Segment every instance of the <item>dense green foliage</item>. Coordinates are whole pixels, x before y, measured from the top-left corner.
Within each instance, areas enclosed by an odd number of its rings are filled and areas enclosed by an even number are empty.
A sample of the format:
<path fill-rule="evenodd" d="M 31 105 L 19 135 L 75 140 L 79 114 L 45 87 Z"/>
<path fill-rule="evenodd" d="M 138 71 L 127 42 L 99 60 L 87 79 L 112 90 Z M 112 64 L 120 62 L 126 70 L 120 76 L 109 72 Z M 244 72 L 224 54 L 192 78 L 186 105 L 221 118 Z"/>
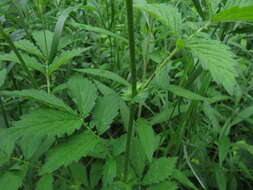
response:
<path fill-rule="evenodd" d="M 7 190 L 191 190 L 222 190 L 253 189 L 253 131 L 251 125 L 253 121 L 253 67 L 252 40 L 253 2 L 249 0 L 166 0 L 61 0 L 0 0 L 0 171 L 0 189 Z"/>

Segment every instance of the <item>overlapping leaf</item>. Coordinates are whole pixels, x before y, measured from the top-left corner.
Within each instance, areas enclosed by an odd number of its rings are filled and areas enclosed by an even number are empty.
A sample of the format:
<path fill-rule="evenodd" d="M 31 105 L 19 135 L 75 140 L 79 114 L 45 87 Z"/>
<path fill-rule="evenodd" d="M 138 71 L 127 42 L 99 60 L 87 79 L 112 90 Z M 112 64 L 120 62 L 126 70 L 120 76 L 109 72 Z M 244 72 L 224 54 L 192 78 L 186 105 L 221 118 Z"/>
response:
<path fill-rule="evenodd" d="M 30 56 L 26 54 L 21 54 L 22 57 L 25 63 L 28 67 L 41 72 L 44 73 L 45 69 L 44 71 L 44 66 L 39 63 L 35 58 Z M 12 51 L 11 53 L 7 54 L 0 55 L 0 61 L 9 61 L 13 62 L 18 63 L 20 64 L 20 60 L 17 57 Z"/>
<path fill-rule="evenodd" d="M 175 167 L 176 166 L 177 158 L 173 157 L 174 158 L 170 158 L 162 157 L 163 158 L 156 159 L 151 165 L 147 173 L 144 177 L 143 182 L 143 184 L 148 185 L 149 185 L 161 182 L 163 181 L 172 175 Z"/>
<path fill-rule="evenodd" d="M 234 7 L 221 11 L 218 13 L 214 15 L 213 14 L 212 21 L 215 22 L 223 22 L 240 21 L 253 21 L 253 6 L 249 6 L 245 7 Z"/>
<path fill-rule="evenodd" d="M 71 94 L 72 97 L 83 117 L 89 116 L 88 115 L 93 108 L 95 104 L 96 98 L 97 100 L 97 90 L 94 84 L 92 83 L 88 80 L 80 76 L 73 76 L 68 82 L 68 86 L 70 90 Z"/>
<path fill-rule="evenodd" d="M 83 132 L 83 133 L 72 136 L 65 142 L 58 145 L 50 150 L 46 162 L 41 169 L 40 174 L 44 174 L 53 172 L 54 171 L 60 167 L 69 165 L 72 161 L 77 161 L 82 157 L 86 156 L 88 152 L 92 150 L 99 143 L 100 139 L 88 132 Z"/>
<path fill-rule="evenodd" d="M 101 98 L 99 98 L 95 108 L 94 119 L 96 126 L 97 129 L 99 133 L 100 134 L 104 133 L 110 126 L 110 125 L 113 121 L 113 119 L 117 116 L 119 108 L 119 99 L 117 96 L 113 95 L 108 95 Z"/>
<path fill-rule="evenodd" d="M 207 69 L 211 74 L 213 78 L 217 83 L 222 84 L 229 94 L 232 95 L 234 94 L 234 90 L 237 85 L 236 79 L 237 75 L 237 73 L 235 69 L 235 66 L 237 63 L 234 58 L 234 54 L 230 51 L 229 47 L 217 41 L 209 39 L 201 39 L 197 38 L 199 39 L 191 39 L 191 40 L 187 42 L 186 47 L 190 48 L 192 52 L 195 57 L 199 58 L 200 62 L 204 69 Z"/>
<path fill-rule="evenodd" d="M 65 64 L 72 59 L 77 56 L 78 56 L 85 51 L 86 51 L 91 48 L 82 48 L 84 49 L 78 48 L 80 49 L 73 49 L 69 51 L 64 51 L 63 53 L 56 57 L 52 63 L 53 64 L 50 64 L 48 73 L 50 74 L 56 70 L 60 67 Z"/>
<path fill-rule="evenodd" d="M 141 143 L 147 157 L 150 162 L 152 162 L 153 153 L 154 153 L 156 145 L 156 141 L 154 132 L 152 127 L 148 122 L 143 119 L 139 119 L 136 124 L 136 129 Z"/>
<path fill-rule="evenodd" d="M 76 71 L 84 73 L 93 75 L 101 77 L 112 80 L 119 83 L 124 85 L 127 86 L 129 85 L 128 81 L 126 81 L 126 80 L 115 73 L 105 70 L 99 69 L 73 69 Z"/>
<path fill-rule="evenodd" d="M 21 40 L 17 41 L 14 43 L 16 47 L 30 54 L 35 55 L 39 57 L 43 57 L 42 53 L 40 51 L 33 43 L 28 40 L 24 39 L 26 40 Z"/>
<path fill-rule="evenodd" d="M 60 99 L 55 96 L 51 94 L 49 94 L 44 91 L 37 90 L 33 89 L 27 89 L 29 90 L 13 91 L 0 91 L 0 95 L 6 96 L 17 97 L 21 97 L 23 98 L 32 100 L 42 104 L 56 108 L 60 110 L 69 112 L 74 113 L 74 111 Z"/>
<path fill-rule="evenodd" d="M 56 136 L 60 137 L 66 134 L 71 135 L 75 130 L 80 128 L 82 124 L 82 122 L 78 116 L 65 112 L 55 110 L 51 109 L 38 109 L 40 110 L 33 111 L 33 112 L 26 115 L 22 116 L 21 120 L 13 122 L 14 127 L 7 129 L 5 133 L 5 137 L 9 137 L 18 138 L 22 136 L 28 135 L 41 136 Z"/>
<path fill-rule="evenodd" d="M 45 57 L 49 56 L 49 53 L 51 49 L 51 46 L 53 38 L 53 33 L 51 31 L 45 30 L 47 31 L 36 31 L 32 33 L 32 35 L 34 39 L 36 42 L 36 43 L 42 52 Z"/>
<path fill-rule="evenodd" d="M 155 4 L 135 4 L 134 6 L 139 9 L 147 12 L 169 28 L 172 34 L 176 37 L 180 37 L 181 35 L 182 22 L 181 15 L 178 11 L 178 9 L 168 4 L 157 4 L 153 3 Z"/>

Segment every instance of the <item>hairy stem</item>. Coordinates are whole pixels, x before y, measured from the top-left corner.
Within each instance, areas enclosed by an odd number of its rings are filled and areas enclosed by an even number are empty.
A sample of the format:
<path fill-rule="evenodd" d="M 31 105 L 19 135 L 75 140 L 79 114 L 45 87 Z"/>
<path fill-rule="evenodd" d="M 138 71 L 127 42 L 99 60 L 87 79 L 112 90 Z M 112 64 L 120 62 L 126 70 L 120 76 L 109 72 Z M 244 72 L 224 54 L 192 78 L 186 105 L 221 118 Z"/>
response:
<path fill-rule="evenodd" d="M 133 1 L 131 0 L 126 0 L 127 10 L 128 30 L 129 45 L 130 53 L 130 63 L 131 81 L 132 93 L 132 97 L 133 99 L 136 95 L 137 93 L 137 78 L 136 73 L 135 54 L 135 48 L 134 33 L 133 24 L 134 26 L 133 15 Z M 124 174 L 124 181 L 127 181 L 128 176 L 129 158 L 131 146 L 131 141 L 133 129 L 133 125 L 135 117 L 135 105 L 132 101 L 131 103 L 130 108 L 130 115 L 128 127 L 127 141 L 125 155 Z"/>

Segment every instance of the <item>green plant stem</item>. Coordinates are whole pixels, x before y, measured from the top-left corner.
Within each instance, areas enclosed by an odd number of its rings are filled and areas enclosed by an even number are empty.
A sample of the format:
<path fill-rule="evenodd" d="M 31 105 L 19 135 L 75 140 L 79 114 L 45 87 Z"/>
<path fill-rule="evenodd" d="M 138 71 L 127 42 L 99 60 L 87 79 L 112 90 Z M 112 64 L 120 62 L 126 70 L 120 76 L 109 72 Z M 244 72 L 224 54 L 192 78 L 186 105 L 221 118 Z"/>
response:
<path fill-rule="evenodd" d="M 172 49 L 172 51 L 163 62 L 159 64 L 157 68 L 152 74 L 148 80 L 142 85 L 139 92 L 140 92 L 146 88 L 150 83 L 155 76 L 157 72 L 161 70 L 168 62 L 168 61 L 172 59 L 174 55 L 178 52 L 179 48 L 177 46 L 176 49 L 175 47 L 173 51 Z M 200 32 L 201 32 L 211 24 L 211 22 L 207 22 L 204 26 L 198 29 L 195 33 L 188 37 L 190 38 L 186 39 L 189 40 L 193 38 L 194 36 Z"/>
<path fill-rule="evenodd" d="M 131 80 L 132 94 L 132 98 L 134 98 L 137 94 L 137 79 L 136 72 L 135 53 L 135 46 L 134 35 L 134 31 L 133 24 L 134 26 L 133 15 L 133 1 L 131 0 L 126 0 L 127 10 L 128 30 L 129 43 L 130 55 L 130 64 Z M 131 147 L 131 140 L 132 136 L 134 119 L 135 115 L 135 105 L 132 101 L 130 107 L 130 116 L 128 126 L 128 130 L 126 148 L 125 155 L 124 174 L 124 181 L 127 181 L 128 176 L 129 158 Z"/>
<path fill-rule="evenodd" d="M 140 91 L 144 90 L 150 83 L 155 76 L 157 72 L 159 72 L 164 66 L 165 65 L 166 65 L 169 60 L 175 55 L 178 50 L 178 48 L 175 48 L 169 55 L 157 68 L 152 74 L 146 82 L 140 89 Z"/>
<path fill-rule="evenodd" d="M 2 27 L 0 27 L 0 33 L 5 39 L 9 44 L 11 49 L 13 50 L 19 60 L 21 64 L 21 65 L 27 74 L 31 82 L 33 88 L 38 88 L 38 87 L 37 83 L 32 74 L 26 65 L 24 60 L 23 59 L 21 55 L 15 46 L 8 34 L 5 33 Z"/>

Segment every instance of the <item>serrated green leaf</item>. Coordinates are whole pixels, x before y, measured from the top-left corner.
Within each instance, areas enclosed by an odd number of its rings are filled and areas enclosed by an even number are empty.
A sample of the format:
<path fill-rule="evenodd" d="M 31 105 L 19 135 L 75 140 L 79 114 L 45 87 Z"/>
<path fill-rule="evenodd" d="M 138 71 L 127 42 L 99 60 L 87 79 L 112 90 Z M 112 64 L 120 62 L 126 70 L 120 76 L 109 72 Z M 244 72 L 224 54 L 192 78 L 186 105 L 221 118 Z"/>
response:
<path fill-rule="evenodd" d="M 90 173 L 90 184 L 93 189 L 98 183 L 102 176 L 103 170 L 103 162 L 99 160 L 95 161 L 94 161 L 91 166 Z"/>
<path fill-rule="evenodd" d="M 149 185 L 161 182 L 170 177 L 173 173 L 175 166 L 176 166 L 177 158 L 174 157 L 172 158 L 161 157 L 161 158 L 154 160 L 151 164 L 149 169 L 147 173 L 144 177 L 143 180 L 143 184 L 145 185 Z"/>
<path fill-rule="evenodd" d="M 185 89 L 179 86 L 174 85 L 170 85 L 166 87 L 167 90 L 178 96 L 186 98 L 192 100 L 206 101 L 210 100 L 209 99 L 198 94 L 190 91 L 190 90 Z"/>
<path fill-rule="evenodd" d="M 231 124 L 231 126 L 235 125 L 239 123 L 244 120 L 246 120 L 252 116 L 253 114 L 253 107 L 252 105 L 248 107 L 247 107 L 240 112 L 238 114 L 233 120 Z"/>
<path fill-rule="evenodd" d="M 199 190 L 198 189 L 187 177 L 182 171 L 176 169 L 174 172 L 172 177 L 182 184 L 195 190 Z"/>
<path fill-rule="evenodd" d="M 89 186 L 88 178 L 87 173 L 87 169 L 84 165 L 79 162 L 74 162 L 69 166 L 71 173 L 71 175 L 75 182 L 75 185 L 76 183 L 79 187 L 82 184 L 86 186 L 86 187 Z"/>
<path fill-rule="evenodd" d="M 181 15 L 178 11 L 178 9 L 168 4 L 159 4 L 153 3 L 155 4 L 135 4 L 134 7 L 147 12 L 158 20 L 163 24 L 167 26 L 170 30 L 170 31 L 175 37 L 180 38 L 181 34 L 182 22 Z"/>
<path fill-rule="evenodd" d="M 73 132 L 81 127 L 82 123 L 81 119 L 75 115 L 69 113 L 51 109 L 39 109 L 21 117 L 21 120 L 13 122 L 14 127 L 13 127 L 6 129 L 5 136 L 7 137 L 18 138 L 26 135 L 43 136 L 56 136 L 60 137 L 66 134 L 69 135 L 73 133 Z"/>
<path fill-rule="evenodd" d="M 93 79 L 93 81 L 96 85 L 98 90 L 105 96 L 106 95 L 115 94 L 116 95 L 117 94 L 114 90 L 109 87 L 98 81 Z"/>
<path fill-rule="evenodd" d="M 170 118 L 173 118 L 179 114 L 179 113 L 182 113 L 186 112 L 189 106 L 187 105 L 182 105 L 179 107 L 180 109 L 175 109 L 174 111 L 173 106 L 172 104 L 167 105 L 169 106 L 164 107 L 161 111 L 161 112 L 156 115 L 150 120 L 150 124 L 153 125 L 159 124 L 164 122 L 168 121 L 169 117 L 167 116 L 170 116 L 172 113 L 172 117 Z M 180 112 L 178 111 L 180 110 Z"/>
<path fill-rule="evenodd" d="M 133 138 L 131 144 L 132 144 L 131 147 L 130 160 L 131 164 L 137 175 L 137 176 L 142 177 L 143 172 L 145 167 L 146 158 L 145 153 L 141 144 L 138 138 L 134 137 L 136 138 Z"/>
<path fill-rule="evenodd" d="M 0 128 L 0 159 L 9 159 L 9 158 L 11 155 L 13 151 L 15 146 L 15 141 L 14 143 L 13 139 L 9 138 L 6 136 L 4 134 L 6 130 L 7 129 Z"/>
<path fill-rule="evenodd" d="M 212 21 L 215 22 L 225 22 L 242 21 L 253 21 L 253 6 L 248 6 L 246 7 L 234 7 L 220 11 L 220 12 L 212 16 Z"/>
<path fill-rule="evenodd" d="M 193 39 L 189 41 L 188 41 L 186 45 L 186 47 L 190 48 L 192 52 L 195 57 L 199 58 L 202 67 L 210 72 L 214 80 L 218 83 L 222 84 L 229 94 L 232 95 L 234 94 L 234 90 L 237 85 L 236 79 L 235 78 L 237 77 L 237 73 L 235 69 L 235 65 L 238 63 L 232 58 L 234 57 L 233 53 L 229 50 L 229 47 L 217 41 L 209 39 Z"/>
<path fill-rule="evenodd" d="M 52 64 L 49 65 L 48 73 L 49 75 L 53 73 L 55 71 L 60 67 L 62 66 L 75 57 L 80 56 L 80 54 L 89 49 L 91 48 L 80 48 L 78 49 L 73 49 L 69 51 L 65 51 L 61 54 L 58 56 L 56 56 L 56 57 L 52 63 Z"/>
<path fill-rule="evenodd" d="M 44 66 L 39 63 L 35 58 L 25 54 L 21 54 L 22 57 L 26 65 L 26 66 L 30 68 L 38 71 L 42 73 L 46 72 L 45 71 Z M 0 60 L 3 61 L 9 61 L 21 64 L 20 60 L 17 58 L 16 53 L 15 55 L 12 51 L 11 53 L 7 54 L 0 55 Z"/>
<path fill-rule="evenodd" d="M 114 179 L 116 176 L 117 172 L 117 168 L 116 161 L 112 158 L 111 158 L 107 160 L 103 168 L 103 185 L 106 186 L 110 185 L 112 184 Z"/>
<path fill-rule="evenodd" d="M 158 184 L 150 186 L 147 190 L 177 190 L 179 188 L 175 182 L 167 181 L 159 184 Z"/>
<path fill-rule="evenodd" d="M 211 107 L 211 105 L 205 102 L 203 105 L 203 110 L 205 114 L 211 122 L 212 126 L 213 124 L 214 130 L 214 131 L 218 133 L 219 131 L 219 123 L 218 119 L 217 119 L 215 114 L 216 110 L 215 109 Z"/>
<path fill-rule="evenodd" d="M 146 120 L 142 119 L 138 119 L 136 123 L 136 128 L 139 138 L 148 160 L 150 161 L 148 162 L 152 162 L 153 154 L 155 150 L 156 146 L 156 141 L 154 132 L 152 127 Z"/>
<path fill-rule="evenodd" d="M 52 175 L 48 174 L 49 175 L 45 175 L 40 178 L 36 185 L 36 190 L 53 190 L 53 183 L 54 179 L 53 179 Z"/>
<path fill-rule="evenodd" d="M 20 40 L 15 42 L 14 44 L 17 48 L 22 50 L 28 53 L 39 57 L 43 57 L 43 56 L 39 49 L 31 42 L 25 39 L 26 40 Z"/>
<path fill-rule="evenodd" d="M 93 75 L 101 77 L 112 80 L 121 84 L 126 85 L 124 86 L 129 86 L 128 80 L 127 82 L 126 80 L 115 73 L 105 70 L 99 69 L 73 69 L 76 71 L 84 73 Z"/>
<path fill-rule="evenodd" d="M 113 119 L 117 116 L 119 108 L 119 99 L 117 96 L 113 95 L 108 95 L 98 99 L 98 101 L 95 107 L 94 117 L 94 121 L 96 125 L 97 131 L 98 129 L 99 134 L 103 134 L 110 126 L 110 125 L 113 121 Z"/>
<path fill-rule="evenodd" d="M 35 153 L 39 148 L 44 137 L 40 136 L 32 135 L 25 135 L 23 138 L 18 141 L 18 145 L 19 145 L 21 150 L 23 154 L 25 159 L 28 160 L 32 158 Z"/>
<path fill-rule="evenodd" d="M 0 91 L 0 95 L 4 96 L 19 97 L 32 100 L 42 104 L 56 108 L 60 110 L 65 111 L 72 113 L 74 113 L 74 111 L 60 99 L 55 96 L 51 94 L 49 94 L 44 91 L 37 90 L 33 89 L 27 89 L 29 90 L 13 91 Z"/>
<path fill-rule="evenodd" d="M 53 33 L 51 31 L 45 30 L 47 31 L 36 31 L 32 33 L 32 35 L 36 43 L 42 52 L 44 56 L 48 57 L 49 55 L 50 49 L 51 51 L 51 46 L 53 38 Z"/>
<path fill-rule="evenodd" d="M 20 169 L 5 171 L 7 172 L 1 172 L 0 177 L 0 184 L 2 188 L 3 186 L 5 190 L 18 190 L 20 186 L 21 186 L 27 170 L 27 167 L 23 165 L 18 168 Z"/>
<path fill-rule="evenodd" d="M 60 167 L 69 165 L 70 163 L 74 161 L 78 161 L 81 157 L 85 157 L 90 150 L 94 149 L 97 143 L 98 144 L 100 140 L 98 137 L 94 136 L 89 132 L 88 133 L 87 131 L 80 134 L 74 135 L 67 139 L 66 142 L 60 144 L 50 150 L 48 154 L 47 159 L 40 171 L 40 175 L 53 172 L 54 171 Z"/>
<path fill-rule="evenodd" d="M 5 68 L 1 70 L 0 73 L 0 87 L 4 84 L 7 74 L 7 70 Z"/>
<path fill-rule="evenodd" d="M 90 81 L 78 75 L 71 78 L 68 82 L 68 87 L 70 90 L 71 97 L 72 97 L 78 108 L 82 116 L 83 117 L 87 117 L 93 108 L 98 95 L 97 92 L 97 90 L 94 84 Z"/>

